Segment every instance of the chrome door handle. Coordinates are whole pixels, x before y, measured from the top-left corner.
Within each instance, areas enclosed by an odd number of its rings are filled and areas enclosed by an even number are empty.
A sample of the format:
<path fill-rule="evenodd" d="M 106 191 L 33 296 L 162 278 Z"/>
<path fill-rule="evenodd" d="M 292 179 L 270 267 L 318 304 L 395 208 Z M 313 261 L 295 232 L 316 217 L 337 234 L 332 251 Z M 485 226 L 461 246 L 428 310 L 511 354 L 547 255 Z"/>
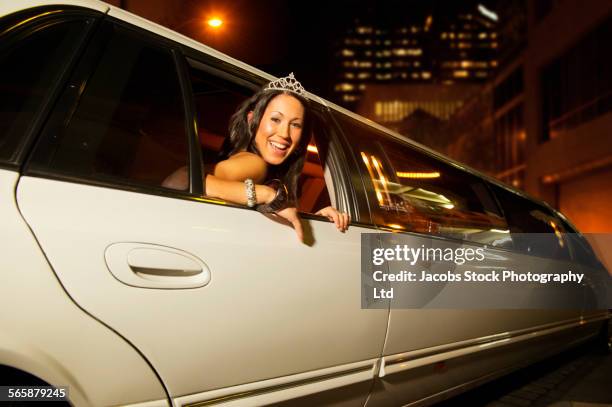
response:
<path fill-rule="evenodd" d="M 128 254 L 127 259 L 129 267 L 136 273 L 148 274 L 158 276 L 162 276 L 185 277 L 197 275 L 203 271 L 202 266 L 195 260 L 182 254 L 162 249 L 142 247 L 132 249 Z"/>
<path fill-rule="evenodd" d="M 105 252 L 105 259 L 109 270 L 116 279 L 127 285 L 138 287 L 169 289 L 197 288 L 208 284 L 210 280 L 210 271 L 205 263 L 194 255 L 178 249 L 164 246 L 145 243 L 131 242 L 120 242 L 108 246 Z"/>

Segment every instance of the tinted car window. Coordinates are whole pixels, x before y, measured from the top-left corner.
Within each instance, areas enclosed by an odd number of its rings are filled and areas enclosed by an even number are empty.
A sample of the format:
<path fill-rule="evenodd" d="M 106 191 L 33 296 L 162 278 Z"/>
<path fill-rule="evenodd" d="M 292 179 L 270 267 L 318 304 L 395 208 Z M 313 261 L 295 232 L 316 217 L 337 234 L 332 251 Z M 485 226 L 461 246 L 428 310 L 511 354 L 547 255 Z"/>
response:
<path fill-rule="evenodd" d="M 165 188 L 164 181 L 175 169 L 188 166 L 188 145 L 183 100 L 176 68 L 171 51 L 146 39 L 135 32 L 108 24 L 99 35 L 108 37 L 102 52 L 91 50 L 90 54 L 97 54 L 97 63 L 88 78 L 72 81 L 65 95 L 69 95 L 77 89 L 78 95 L 72 105 L 57 111 L 44 136 L 44 141 L 35 154 L 32 168 L 39 169 L 43 167 L 60 173 L 109 182 Z M 188 189 L 186 184 L 180 188 L 168 187 L 175 189 Z"/>
<path fill-rule="evenodd" d="M 393 229 L 440 235 L 506 247 L 512 244 L 507 236 L 507 226 L 496 203 L 487 186 L 480 179 L 389 137 L 375 130 L 348 119 L 340 118 L 341 124 L 356 154 L 373 194 L 375 220 L 379 224 Z"/>
<path fill-rule="evenodd" d="M 567 230 L 564 223 L 548 208 L 495 185 L 492 187 L 504 211 L 513 239 L 516 248 L 530 254 L 563 260 L 568 260 L 570 257 L 568 248 L 567 235 L 572 230 Z"/>
<path fill-rule="evenodd" d="M 16 148 L 23 139 L 25 134 L 45 101 L 48 94 L 80 42 L 87 22 L 81 20 L 63 21 L 41 17 L 37 18 L 30 13 L 19 19 L 12 19 L 0 25 L 0 77 L 0 156 L 0 160 L 11 161 Z"/>

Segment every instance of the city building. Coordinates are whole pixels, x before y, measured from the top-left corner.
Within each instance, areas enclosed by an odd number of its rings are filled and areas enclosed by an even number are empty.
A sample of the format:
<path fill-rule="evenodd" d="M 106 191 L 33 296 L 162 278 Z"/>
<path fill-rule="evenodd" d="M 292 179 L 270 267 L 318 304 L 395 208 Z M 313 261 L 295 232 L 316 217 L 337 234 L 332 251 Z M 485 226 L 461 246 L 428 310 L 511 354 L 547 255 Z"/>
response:
<path fill-rule="evenodd" d="M 395 18 L 378 20 L 365 18 L 356 19 L 353 26 L 348 28 L 345 35 L 338 40 L 334 63 L 335 81 L 333 88 L 334 99 L 340 104 L 354 110 L 369 86 L 376 84 L 394 85 L 401 84 L 431 84 L 482 83 L 490 77 L 497 67 L 498 35 L 496 31 L 497 17 L 495 13 L 479 5 L 456 10 L 444 8 L 436 9 L 416 16 L 403 9 Z"/>
<path fill-rule="evenodd" d="M 612 198 L 612 57 L 609 51 L 609 40 L 612 36 L 612 2 L 583 2 L 576 0 L 526 2 L 525 37 L 517 36 L 500 58 L 501 66 L 497 74 L 484 88 L 483 92 L 465 103 L 449 120 L 449 137 L 452 141 L 446 151 L 451 156 L 489 173 L 506 182 L 548 202 L 561 211 L 583 232 L 596 234 L 587 235 L 608 268 L 612 271 L 612 253 L 604 249 L 612 246 L 612 220 L 607 212 Z M 476 143 L 481 143 L 481 151 L 494 151 L 494 166 L 489 166 L 489 158 L 475 156 L 469 148 Z M 516 30 L 523 18 L 505 25 Z M 506 5 L 516 7 L 517 1 L 504 1 Z"/>
<path fill-rule="evenodd" d="M 445 124 L 463 105 L 465 100 L 470 98 L 479 93 L 482 86 L 478 84 L 468 83 L 459 83 L 452 86 L 432 83 L 392 84 L 373 83 L 368 85 L 356 108 L 356 112 L 431 148 L 443 151 L 449 142 Z"/>
<path fill-rule="evenodd" d="M 524 87 L 522 94 L 524 108 L 522 113 L 526 135 L 525 158 L 525 190 L 546 200 L 561 210 L 584 232 L 608 232 L 612 230 L 612 218 L 607 214 L 612 197 L 612 61 L 609 42 L 612 37 L 612 3 L 595 1 L 587 2 L 576 0 L 553 1 L 529 2 L 528 44 L 522 60 Z"/>

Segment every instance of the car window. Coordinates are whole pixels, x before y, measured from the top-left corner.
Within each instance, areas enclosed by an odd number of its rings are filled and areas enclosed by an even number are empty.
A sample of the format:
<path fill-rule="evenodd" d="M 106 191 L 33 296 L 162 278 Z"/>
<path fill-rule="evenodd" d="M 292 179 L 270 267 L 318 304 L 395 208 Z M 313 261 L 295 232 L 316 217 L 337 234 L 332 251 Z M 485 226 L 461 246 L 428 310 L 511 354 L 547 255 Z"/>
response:
<path fill-rule="evenodd" d="M 11 160 L 14 153 L 45 101 L 48 94 L 82 39 L 86 24 L 86 20 L 73 20 L 69 21 L 39 17 L 33 12 L 23 16 L 19 19 L 4 20 L 0 27 L 0 105 L 0 160 Z"/>
<path fill-rule="evenodd" d="M 563 260 L 570 260 L 567 235 L 572 230 L 567 230 L 564 222 L 560 219 L 549 209 L 543 205 L 534 202 L 498 186 L 494 184 L 492 187 L 503 209 L 516 248 L 526 253 L 539 256 Z"/>
<path fill-rule="evenodd" d="M 79 90 L 74 104 L 65 109 L 59 109 L 45 131 L 43 147 L 37 148 L 32 165 L 34 169 L 43 167 L 56 173 L 65 174 L 112 183 L 122 183 L 138 186 L 186 190 L 187 186 L 179 189 L 162 185 L 168 174 L 177 168 L 188 165 L 188 146 L 183 99 L 174 59 L 170 50 L 128 29 L 108 23 L 99 34 L 107 39 L 100 54 L 96 49 L 89 54 L 96 54 L 97 61 L 90 76 L 71 83 L 65 94 Z M 88 60 L 92 55 L 85 56 L 84 60 Z"/>
<path fill-rule="evenodd" d="M 219 162 L 221 149 L 229 133 L 229 123 L 231 117 L 241 103 L 253 94 L 257 87 L 242 82 L 237 78 L 232 78 L 209 67 L 198 61 L 188 60 L 190 78 L 193 94 L 198 133 L 204 166 L 204 173 L 213 173 L 215 165 Z M 301 212 L 313 213 L 317 210 L 330 204 L 330 198 L 324 178 L 324 171 L 317 142 L 321 145 L 326 138 L 324 133 L 324 129 L 318 116 L 314 114 L 316 122 L 312 132 L 317 134 L 308 135 L 310 141 L 303 171 L 298 182 L 298 198 L 299 208 Z"/>
<path fill-rule="evenodd" d="M 430 156 L 410 146 L 362 124 L 347 118 L 339 117 L 340 123 L 354 149 L 354 153 L 360 162 L 366 183 L 371 192 L 371 198 L 375 222 L 382 226 L 397 230 L 432 234 L 507 247 L 511 246 L 506 223 L 493 197 L 485 183 L 479 178 Z"/>

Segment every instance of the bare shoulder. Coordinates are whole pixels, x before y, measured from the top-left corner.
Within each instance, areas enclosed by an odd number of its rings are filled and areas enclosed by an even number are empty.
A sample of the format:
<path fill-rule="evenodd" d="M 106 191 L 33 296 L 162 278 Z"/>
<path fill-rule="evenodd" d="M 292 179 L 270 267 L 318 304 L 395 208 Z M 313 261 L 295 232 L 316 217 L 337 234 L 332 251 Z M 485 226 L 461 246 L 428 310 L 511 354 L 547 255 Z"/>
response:
<path fill-rule="evenodd" d="M 220 162 L 215 166 L 214 175 L 227 180 L 238 181 L 242 181 L 248 178 L 253 179 L 256 183 L 260 183 L 265 179 L 267 170 L 267 164 L 259 155 L 249 152 L 240 152 Z"/>

